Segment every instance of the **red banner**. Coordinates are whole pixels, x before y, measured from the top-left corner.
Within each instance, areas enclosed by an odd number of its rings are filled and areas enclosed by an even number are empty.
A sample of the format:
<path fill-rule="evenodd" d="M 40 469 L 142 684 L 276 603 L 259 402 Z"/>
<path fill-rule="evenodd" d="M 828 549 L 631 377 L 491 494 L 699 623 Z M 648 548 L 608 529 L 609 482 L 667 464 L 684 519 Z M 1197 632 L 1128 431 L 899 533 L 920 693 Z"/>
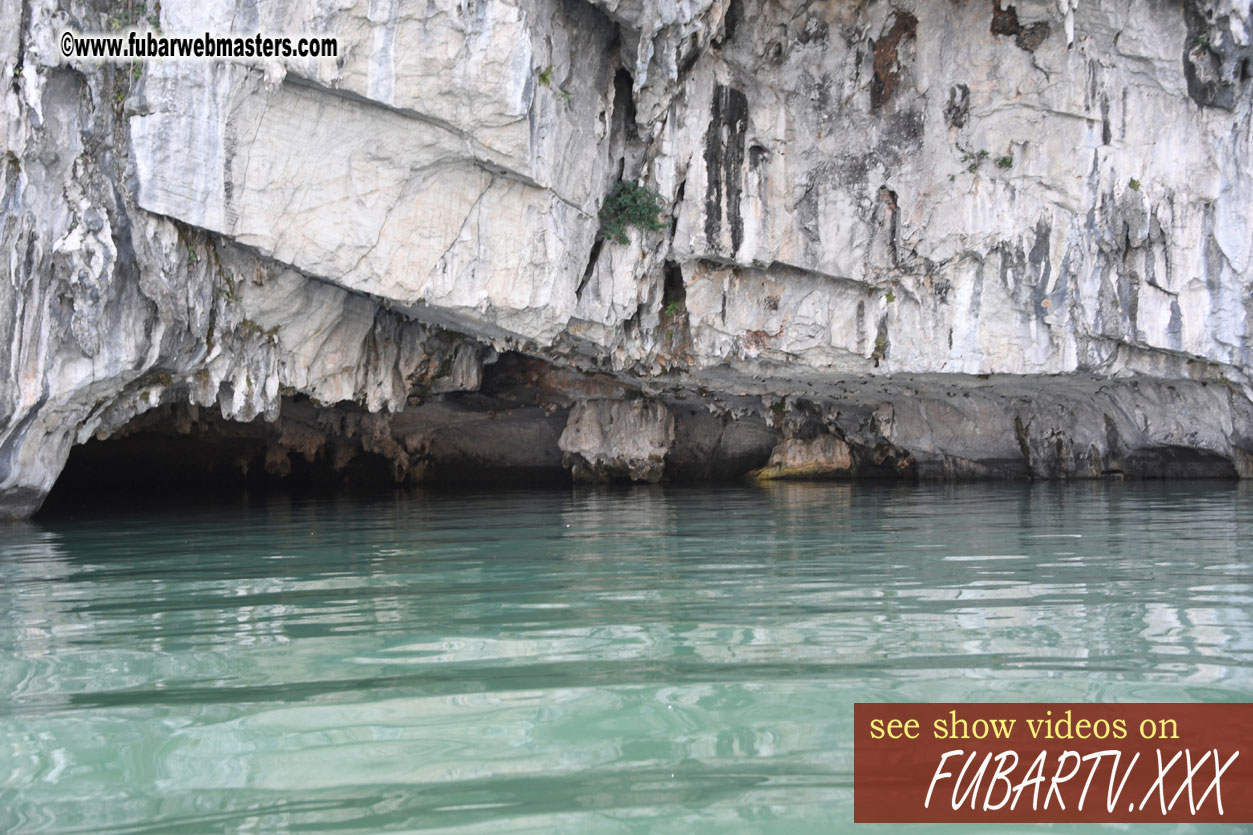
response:
<path fill-rule="evenodd" d="M 1253 822 L 1253 704 L 1043 704 L 1031 703 L 903 704 L 863 703 L 855 704 L 855 822 L 913 822 Z"/>

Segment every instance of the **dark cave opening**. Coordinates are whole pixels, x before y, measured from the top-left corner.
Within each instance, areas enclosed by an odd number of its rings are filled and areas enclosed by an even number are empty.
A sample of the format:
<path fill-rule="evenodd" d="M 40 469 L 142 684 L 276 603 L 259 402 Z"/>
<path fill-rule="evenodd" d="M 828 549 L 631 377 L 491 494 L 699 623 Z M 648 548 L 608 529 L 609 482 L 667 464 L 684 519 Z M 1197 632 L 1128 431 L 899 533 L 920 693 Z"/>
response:
<path fill-rule="evenodd" d="M 626 69 L 621 67 L 615 72 L 614 83 L 614 111 L 615 117 L 620 113 L 622 120 L 622 128 L 627 139 L 631 141 L 639 141 L 638 128 L 636 122 L 636 111 L 633 90 L 633 75 Z"/>
<path fill-rule="evenodd" d="M 214 411 L 179 404 L 163 406 L 142 415 L 110 437 L 76 444 L 40 512 L 41 516 L 75 513 L 90 508 L 133 505 L 149 506 L 234 498 L 243 494 L 368 492 L 396 489 L 394 463 L 385 456 L 365 451 L 344 440 L 328 439 L 304 455 L 281 445 L 278 429 L 261 418 L 246 423 L 224 420 Z"/>
<path fill-rule="evenodd" d="M 108 437 L 75 446 L 40 512 L 41 516 L 110 508 L 124 510 L 127 504 L 148 507 L 280 494 L 305 496 L 384 494 L 419 486 L 455 490 L 568 486 L 571 479 L 557 442 L 570 412 L 562 390 L 575 383 L 597 387 L 578 374 L 563 375 L 545 364 L 507 353 L 485 371 L 481 392 L 428 393 L 399 413 L 369 412 L 354 401 L 325 405 L 300 394 L 283 398 L 278 421 L 271 423 L 261 417 L 245 422 L 224 419 L 216 407 L 203 408 L 183 403 L 165 403 L 135 418 Z"/>
<path fill-rule="evenodd" d="M 669 310 L 675 312 L 686 312 L 686 289 L 681 267 L 675 261 L 666 261 L 663 270 L 663 296 L 662 300 L 663 310 Z"/>

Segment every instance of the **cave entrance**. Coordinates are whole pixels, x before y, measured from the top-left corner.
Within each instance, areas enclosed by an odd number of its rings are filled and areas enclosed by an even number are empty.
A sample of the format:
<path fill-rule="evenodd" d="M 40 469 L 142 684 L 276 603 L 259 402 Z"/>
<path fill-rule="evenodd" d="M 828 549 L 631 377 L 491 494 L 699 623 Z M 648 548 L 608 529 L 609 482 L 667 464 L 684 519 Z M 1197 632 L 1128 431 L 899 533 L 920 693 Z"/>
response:
<path fill-rule="evenodd" d="M 73 448 L 63 470 L 39 513 L 43 516 L 139 504 L 147 506 L 218 498 L 230 500 L 244 494 L 280 492 L 312 493 L 394 490 L 397 484 L 394 463 L 385 456 L 365 451 L 350 439 L 310 435 L 294 440 L 260 417 L 249 423 L 224 420 L 216 408 L 200 408 L 184 404 L 166 404 L 140 415 L 107 438 L 90 440 Z"/>

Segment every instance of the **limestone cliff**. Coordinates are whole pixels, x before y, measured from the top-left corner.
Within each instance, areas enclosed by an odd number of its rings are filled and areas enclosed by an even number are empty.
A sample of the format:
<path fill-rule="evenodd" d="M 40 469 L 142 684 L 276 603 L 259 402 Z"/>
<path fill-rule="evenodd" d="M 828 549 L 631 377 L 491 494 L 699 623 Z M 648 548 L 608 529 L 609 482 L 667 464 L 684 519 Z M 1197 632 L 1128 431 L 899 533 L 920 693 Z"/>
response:
<path fill-rule="evenodd" d="M 1253 393 L 1249 380 L 1253 283 L 1253 9 L 1247 0 L 1139 0 L 816 2 L 798 0 L 166 0 L 159 4 L 0 0 L 4 101 L 0 228 L 6 280 L 0 283 L 0 514 L 22 517 L 38 508 L 76 444 L 148 432 L 252 440 L 238 463 L 280 477 L 304 460 L 342 470 L 357 456 L 377 456 L 399 482 L 571 473 L 579 478 L 882 477 L 904 478 L 1248 475 L 1253 472 Z M 170 33 L 316 33 L 338 37 L 338 57 L 261 62 L 63 62 L 56 41 L 65 28 L 97 33 L 138 23 Z M 625 245 L 602 235 L 597 212 L 617 180 L 639 182 L 662 197 L 664 229 L 630 229 Z"/>

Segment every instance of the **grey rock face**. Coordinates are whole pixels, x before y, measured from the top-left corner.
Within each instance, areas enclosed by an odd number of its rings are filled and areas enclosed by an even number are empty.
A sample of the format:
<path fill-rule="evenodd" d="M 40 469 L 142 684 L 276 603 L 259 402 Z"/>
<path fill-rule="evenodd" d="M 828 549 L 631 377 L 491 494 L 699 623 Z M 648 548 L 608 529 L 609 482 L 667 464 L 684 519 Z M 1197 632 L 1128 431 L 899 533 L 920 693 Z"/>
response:
<path fill-rule="evenodd" d="M 811 440 L 785 438 L 775 447 L 765 468 L 755 471 L 751 475 L 759 480 L 833 478 L 851 475 L 853 470 L 851 451 L 847 443 L 832 435 L 822 435 Z"/>
<path fill-rule="evenodd" d="M 571 410 L 568 423 L 558 442 L 563 454 L 563 463 L 570 468 L 577 481 L 607 481 L 617 479 L 654 482 L 660 481 L 664 473 L 664 459 L 675 440 L 675 421 L 667 408 L 659 402 L 636 399 L 625 401 L 596 400 L 580 402 Z"/>
<path fill-rule="evenodd" d="M 0 231 L 6 280 L 0 283 L 0 514 L 22 517 L 36 510 L 75 446 L 113 434 L 158 405 L 212 407 L 227 421 L 281 424 L 284 410 L 312 408 L 334 423 L 349 406 L 379 417 L 373 436 L 404 481 L 451 460 L 486 472 L 494 459 L 536 473 L 558 465 L 637 478 L 729 476 L 760 467 L 779 443 L 779 464 L 848 450 L 851 474 L 926 478 L 1247 475 L 1252 447 L 1249 320 L 1253 309 L 1253 21 L 1248 5 L 1226 0 L 1147 6 L 1133 0 L 994 5 L 923 0 L 857 6 L 792 0 L 438 0 L 381 4 L 358 0 L 163 0 L 159 22 L 164 33 L 318 33 L 339 38 L 339 56 L 248 65 L 221 62 L 63 63 L 56 49 L 61 30 L 109 31 L 115 10 L 79 0 L 0 0 L 3 95 Z M 626 245 L 601 239 L 597 212 L 617 178 L 644 183 L 666 204 L 663 230 L 630 230 Z M 772 406 L 821 417 L 822 435 L 790 435 Z M 532 454 L 511 458 L 500 438 L 538 445 Z"/>

